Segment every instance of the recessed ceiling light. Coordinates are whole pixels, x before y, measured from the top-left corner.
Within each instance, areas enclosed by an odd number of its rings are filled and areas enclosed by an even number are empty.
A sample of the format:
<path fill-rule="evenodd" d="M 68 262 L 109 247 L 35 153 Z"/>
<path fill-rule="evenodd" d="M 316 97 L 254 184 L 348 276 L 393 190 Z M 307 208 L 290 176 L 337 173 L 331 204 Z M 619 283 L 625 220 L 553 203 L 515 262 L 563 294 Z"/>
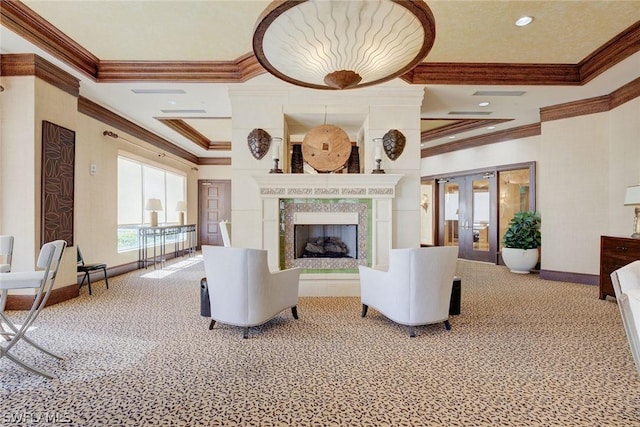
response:
<path fill-rule="evenodd" d="M 457 136 L 452 136 L 454 135 L 447 137 L 450 139 L 455 139 L 456 137 Z"/>
<path fill-rule="evenodd" d="M 490 126 L 485 129 L 490 130 L 491 130 L 495 129 L 495 126 Z"/>
<path fill-rule="evenodd" d="M 170 105 L 175 105 L 178 103 L 174 100 L 169 100 L 168 103 Z"/>
<path fill-rule="evenodd" d="M 485 107 L 490 105 L 490 103 L 485 101 L 484 102 L 480 102 L 478 105 L 481 107 Z"/>
<path fill-rule="evenodd" d="M 524 16 L 515 21 L 515 25 L 519 27 L 522 27 L 530 24 L 535 19 L 531 16 Z"/>
<path fill-rule="evenodd" d="M 422 148 L 424 148 L 426 144 L 425 143 L 421 143 L 420 146 Z"/>

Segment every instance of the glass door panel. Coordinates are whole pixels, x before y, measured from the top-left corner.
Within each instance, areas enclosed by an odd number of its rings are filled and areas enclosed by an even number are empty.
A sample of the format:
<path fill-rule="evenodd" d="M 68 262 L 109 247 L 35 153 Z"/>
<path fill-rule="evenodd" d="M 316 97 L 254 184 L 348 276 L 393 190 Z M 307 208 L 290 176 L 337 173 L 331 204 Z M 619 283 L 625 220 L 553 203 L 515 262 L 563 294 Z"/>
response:
<path fill-rule="evenodd" d="M 501 251 L 503 244 L 503 237 L 514 214 L 521 211 L 529 211 L 531 206 L 530 202 L 531 198 L 530 171 L 526 168 L 499 172 L 499 235 L 498 239 Z"/>
<path fill-rule="evenodd" d="M 472 244 L 473 250 L 485 251 L 489 251 L 489 238 L 491 230 L 490 211 L 490 206 L 489 179 L 472 180 L 472 200 L 473 202 L 472 207 L 473 211 L 472 215 L 473 221 L 473 242 Z"/>
<path fill-rule="evenodd" d="M 462 176 L 441 181 L 441 197 L 440 201 L 443 205 L 440 223 L 440 241 L 446 246 L 459 246 L 459 258 L 490 262 L 496 262 L 497 252 L 497 238 L 496 234 L 497 210 L 496 183 L 495 174 Z"/>
<path fill-rule="evenodd" d="M 444 183 L 444 235 L 443 246 L 458 246 L 458 228 L 459 206 L 459 183 L 450 182 Z"/>

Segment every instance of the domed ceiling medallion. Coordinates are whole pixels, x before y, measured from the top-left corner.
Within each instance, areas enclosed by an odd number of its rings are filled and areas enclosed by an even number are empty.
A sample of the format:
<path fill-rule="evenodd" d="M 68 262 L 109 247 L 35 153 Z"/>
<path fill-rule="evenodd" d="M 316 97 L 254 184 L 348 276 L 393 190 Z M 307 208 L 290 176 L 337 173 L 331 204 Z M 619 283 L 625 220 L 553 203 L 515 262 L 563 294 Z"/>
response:
<path fill-rule="evenodd" d="M 271 3 L 263 12 L 256 23 L 253 39 L 253 48 L 256 58 L 267 71 L 276 77 L 295 85 L 318 89 L 349 89 L 374 85 L 397 77 L 411 70 L 427 56 L 435 41 L 435 22 L 432 12 L 423 0 L 316 0 L 288 1 L 278 0 Z"/>

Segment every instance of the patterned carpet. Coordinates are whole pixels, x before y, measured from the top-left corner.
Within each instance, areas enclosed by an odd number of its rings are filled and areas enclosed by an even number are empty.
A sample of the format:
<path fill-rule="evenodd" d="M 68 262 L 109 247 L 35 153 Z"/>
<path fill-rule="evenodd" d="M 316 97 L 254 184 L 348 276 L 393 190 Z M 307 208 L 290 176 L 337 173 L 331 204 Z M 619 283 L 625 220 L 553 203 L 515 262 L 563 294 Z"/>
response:
<path fill-rule="evenodd" d="M 536 275 L 521 276 L 509 273 L 504 267 L 459 261 L 457 274 L 462 277 L 462 314 L 451 318 L 452 331 L 446 331 L 441 324 L 417 328 L 417 338 L 409 338 L 407 329 L 387 320 L 372 308 L 365 319 L 361 319 L 359 298 L 301 298 L 298 305 L 299 320 L 293 320 L 288 309 L 263 327 L 251 328 L 249 340 L 243 340 L 241 328 L 218 324 L 208 331 L 208 319 L 200 317 L 199 280 L 205 273 L 201 261 L 184 258 L 162 270 L 143 270 L 111 279 L 109 291 L 98 281 L 91 297 L 83 287 L 80 298 L 46 308 L 30 335 L 66 357 L 62 363 L 20 346 L 15 352 L 37 365 L 55 372 L 59 379 L 47 380 L 28 373 L 5 359 L 0 359 L 0 425 L 42 425 L 55 422 L 81 426 L 481 426 L 640 426 L 640 376 L 635 370 L 615 300 L 599 301 L 596 287 L 542 280 Z"/>

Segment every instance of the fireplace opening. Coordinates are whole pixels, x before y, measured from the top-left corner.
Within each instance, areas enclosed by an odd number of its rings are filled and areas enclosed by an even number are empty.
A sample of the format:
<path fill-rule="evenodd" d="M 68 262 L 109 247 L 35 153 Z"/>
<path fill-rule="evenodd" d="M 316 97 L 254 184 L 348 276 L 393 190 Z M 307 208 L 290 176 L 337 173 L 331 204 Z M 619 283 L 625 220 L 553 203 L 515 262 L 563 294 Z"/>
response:
<path fill-rule="evenodd" d="M 358 228 L 358 224 L 348 224 L 344 225 L 336 224 L 296 224 L 294 227 L 294 258 L 357 258 Z"/>

